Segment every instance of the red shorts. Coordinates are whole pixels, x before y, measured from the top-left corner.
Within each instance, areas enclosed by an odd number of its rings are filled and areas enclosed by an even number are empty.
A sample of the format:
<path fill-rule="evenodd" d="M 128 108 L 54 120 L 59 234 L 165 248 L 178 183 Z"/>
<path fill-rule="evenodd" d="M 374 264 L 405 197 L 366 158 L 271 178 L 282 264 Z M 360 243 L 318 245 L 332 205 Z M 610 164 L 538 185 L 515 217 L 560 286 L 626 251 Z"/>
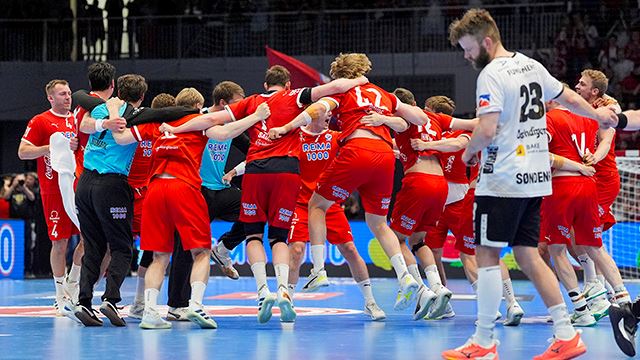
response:
<path fill-rule="evenodd" d="M 211 249 L 211 233 L 207 205 L 200 191 L 180 179 L 172 179 L 154 178 L 150 183 L 143 204 L 143 210 L 141 232 L 141 249 L 160 252 L 171 253 L 174 248 L 174 236 L 176 229 L 180 235 L 184 251 L 199 248 Z"/>
<path fill-rule="evenodd" d="M 456 249 L 468 255 L 475 255 L 475 241 L 473 227 L 473 208 L 475 189 L 471 187 L 463 199 L 445 206 L 444 210 L 437 224 L 438 225 L 428 227 L 424 242 L 430 249 L 439 249 L 443 247 L 450 229 L 456 239 L 455 246 Z"/>
<path fill-rule="evenodd" d="M 571 244 L 571 227 L 575 233 L 575 243 L 579 245 L 601 247 L 602 243 L 602 231 L 599 220 L 597 199 L 593 196 L 596 192 L 596 184 L 592 179 L 581 176 L 563 176 L 554 178 L 552 182 L 553 194 L 544 198 L 542 206 L 545 215 L 543 228 L 547 233 L 550 244 Z"/>
<path fill-rule="evenodd" d="M 409 236 L 415 232 L 427 231 L 430 226 L 434 226 L 442 214 L 446 200 L 448 191 L 448 184 L 443 175 L 434 175 L 414 172 L 405 175 L 402 181 L 402 186 L 396 197 L 390 227 L 394 230 L 404 235 Z"/>
<path fill-rule="evenodd" d="M 267 173 L 265 174 L 245 174 L 243 178 L 242 185 L 241 206 L 239 220 L 244 223 L 263 223 L 268 222 L 270 226 L 289 230 L 295 207 L 297 196 L 300 186 L 299 174 L 287 173 Z"/>
<path fill-rule="evenodd" d="M 327 239 L 330 243 L 336 245 L 354 241 L 349 223 L 341 206 L 336 203 L 327 210 L 326 219 Z M 289 234 L 289 242 L 309 242 L 308 221 L 308 207 L 303 205 L 297 205 L 294 214 Z"/>
<path fill-rule="evenodd" d="M 603 227 L 603 231 L 605 231 L 612 227 L 617 222 L 611 211 L 611 207 L 618 195 L 620 190 L 620 174 L 616 171 L 605 171 L 603 172 L 596 172 L 595 178 L 597 187 L 600 221 Z"/>
<path fill-rule="evenodd" d="M 54 193 L 50 194 L 41 194 L 44 214 L 48 230 L 48 235 L 51 241 L 56 241 L 65 239 L 69 239 L 72 235 L 79 234 L 79 231 L 67 214 L 64 208 L 62 197 L 60 193 Z"/>
<path fill-rule="evenodd" d="M 140 234 L 142 214 L 143 205 L 145 197 L 147 190 L 147 186 L 132 188 L 134 196 L 134 203 L 133 207 L 134 213 L 132 224 L 132 232 L 134 236 Z"/>
<path fill-rule="evenodd" d="M 316 192 L 328 200 L 342 203 L 349 197 L 354 190 L 358 190 L 365 212 L 372 214 L 383 216 L 387 215 L 391 199 L 393 184 L 395 160 L 391 147 L 382 140 L 356 138 L 349 141 L 342 147 L 334 160 L 319 178 Z"/>

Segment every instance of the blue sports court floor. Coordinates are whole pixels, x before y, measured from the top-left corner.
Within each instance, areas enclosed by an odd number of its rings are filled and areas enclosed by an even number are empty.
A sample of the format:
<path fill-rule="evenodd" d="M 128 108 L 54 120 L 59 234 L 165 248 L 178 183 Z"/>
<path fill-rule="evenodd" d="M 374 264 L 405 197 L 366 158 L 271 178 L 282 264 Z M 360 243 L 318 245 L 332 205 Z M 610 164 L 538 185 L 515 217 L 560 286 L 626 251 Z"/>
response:
<path fill-rule="evenodd" d="M 202 330 L 190 323 L 175 323 L 172 330 L 144 331 L 138 328 L 138 321 L 129 320 L 126 328 L 116 328 L 107 323 L 103 328 L 85 328 L 66 318 L 56 318 L 53 314 L 53 285 L 51 280 L 0 280 L 0 359 L 244 359 L 440 359 L 440 351 L 463 344 L 473 331 L 476 307 L 468 283 L 462 280 L 450 281 L 449 286 L 455 295 L 452 303 L 457 314 L 454 319 L 439 321 L 411 321 L 412 308 L 398 313 L 392 310 L 397 284 L 395 279 L 374 279 L 373 283 L 376 299 L 388 316 L 387 321 L 374 323 L 362 314 L 362 300 L 356 284 L 351 279 L 332 279 L 332 286 L 322 293 L 296 294 L 295 304 L 300 314 L 294 326 L 285 326 L 278 321 L 277 313 L 268 324 L 259 325 L 255 319 L 254 280 L 246 277 L 237 281 L 211 277 L 205 297 L 205 305 L 220 325 L 218 330 Z M 501 343 L 499 352 L 501 359 L 530 359 L 545 349 L 553 328 L 545 322 L 546 310 L 529 281 L 514 281 L 514 288 L 526 313 L 523 324 L 515 328 L 496 327 Z M 609 321 L 606 317 L 595 327 L 582 330 L 589 351 L 582 359 L 625 359 L 614 343 Z M 123 305 L 131 303 L 135 289 L 135 278 L 127 278 L 123 288 Z M 640 289 L 639 284 L 629 284 L 629 290 L 634 296 Z M 166 301 L 166 284 L 165 280 L 162 301 Z M 273 290 L 274 279 L 269 280 Z"/>

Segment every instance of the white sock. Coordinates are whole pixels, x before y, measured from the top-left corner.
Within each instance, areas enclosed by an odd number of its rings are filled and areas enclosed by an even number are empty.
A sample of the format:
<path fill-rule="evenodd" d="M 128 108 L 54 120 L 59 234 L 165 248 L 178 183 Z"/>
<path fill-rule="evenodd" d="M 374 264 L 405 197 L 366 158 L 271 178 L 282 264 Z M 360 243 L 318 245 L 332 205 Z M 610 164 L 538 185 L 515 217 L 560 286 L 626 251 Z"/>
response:
<path fill-rule="evenodd" d="M 65 277 L 56 277 L 54 276 L 55 289 L 56 295 L 56 300 L 58 300 L 64 297 L 65 293 L 64 291 Z M 61 304 L 58 305 L 61 306 Z"/>
<path fill-rule="evenodd" d="M 418 284 L 422 284 L 423 283 L 419 269 L 417 264 L 412 264 L 407 266 L 408 271 L 418 283 Z"/>
<path fill-rule="evenodd" d="M 296 289 L 296 284 L 288 284 L 287 289 L 288 287 L 288 292 L 289 294 L 291 299 L 293 299 Z"/>
<path fill-rule="evenodd" d="M 136 302 L 143 302 L 144 300 L 145 286 L 145 281 L 144 277 L 137 276 L 137 280 L 136 287 L 136 292 L 134 300 L 134 304 Z"/>
<path fill-rule="evenodd" d="M 199 281 L 195 281 L 191 283 L 191 287 L 190 308 L 192 304 L 193 304 L 197 306 L 202 305 L 204 295 L 206 288 L 206 284 L 203 282 Z"/>
<path fill-rule="evenodd" d="M 478 319 L 475 334 L 473 335 L 474 339 L 480 346 L 489 347 L 493 345 L 494 330 L 496 314 L 499 308 L 501 300 L 501 270 L 499 265 L 488 267 L 478 268 L 478 278 L 477 303 Z"/>
<path fill-rule="evenodd" d="M 478 286 L 478 282 L 477 280 L 471 284 L 472 288 L 475 294 L 476 293 L 477 295 Z"/>
<path fill-rule="evenodd" d="M 584 272 L 584 284 L 590 281 L 594 281 L 597 279 L 596 274 L 595 263 L 591 260 L 587 254 L 583 254 L 578 256 L 579 262 Z"/>
<path fill-rule="evenodd" d="M 565 304 L 561 303 L 562 304 L 555 305 L 548 308 L 548 310 L 553 320 L 554 335 L 561 340 L 570 340 L 575 336 L 576 332 L 574 328 L 571 323 L 567 308 Z"/>
<path fill-rule="evenodd" d="M 317 273 L 319 271 L 324 269 L 325 255 L 324 257 L 325 246 L 323 245 L 312 245 L 310 246 L 312 265 L 313 263 L 313 271 Z"/>
<path fill-rule="evenodd" d="M 257 290 L 260 296 L 261 289 L 262 290 L 269 292 L 267 285 L 266 272 L 266 264 L 263 262 L 258 262 L 251 265 L 251 269 L 253 273 L 256 282 Z"/>
<path fill-rule="evenodd" d="M 404 275 L 409 272 L 408 271 L 407 266 L 404 259 L 402 254 L 400 253 L 396 253 L 398 254 L 392 256 L 390 259 L 398 279 L 399 280 L 401 280 Z"/>
<path fill-rule="evenodd" d="M 159 289 L 151 288 L 147 289 L 146 288 L 144 292 L 145 302 L 145 309 L 152 309 L 157 311 L 157 301 L 159 293 Z"/>
<path fill-rule="evenodd" d="M 371 282 L 370 279 L 365 279 L 365 280 L 358 282 L 358 284 L 360 291 L 361 291 L 366 303 L 373 302 L 375 302 L 372 292 Z"/>
<path fill-rule="evenodd" d="M 287 288 L 289 273 L 289 265 L 287 264 L 274 264 L 275 273 L 277 282 L 277 287 L 283 286 Z"/>
<path fill-rule="evenodd" d="M 430 288 L 435 292 L 437 291 L 443 286 L 439 274 L 438 270 L 436 265 L 430 265 L 426 267 L 425 267 L 424 271 Z"/>
<path fill-rule="evenodd" d="M 507 304 L 508 305 L 509 305 L 516 301 L 514 293 L 511 279 L 506 279 L 502 281 L 503 287 L 503 295 Z"/>
<path fill-rule="evenodd" d="M 70 271 L 68 277 L 69 282 L 79 282 L 80 278 L 81 267 L 80 265 L 72 264 L 71 270 Z"/>

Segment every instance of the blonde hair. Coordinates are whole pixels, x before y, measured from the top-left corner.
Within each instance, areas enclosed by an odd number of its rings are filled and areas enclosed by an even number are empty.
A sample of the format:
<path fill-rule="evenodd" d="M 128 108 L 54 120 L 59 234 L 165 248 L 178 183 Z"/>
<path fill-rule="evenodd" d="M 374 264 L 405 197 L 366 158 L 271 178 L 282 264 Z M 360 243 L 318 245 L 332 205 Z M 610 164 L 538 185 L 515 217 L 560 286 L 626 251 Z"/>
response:
<path fill-rule="evenodd" d="M 49 81 L 45 87 L 45 91 L 47 95 L 51 95 L 55 86 L 58 85 L 68 86 L 69 84 L 66 80 L 56 79 Z"/>
<path fill-rule="evenodd" d="M 501 42 L 501 36 L 495 21 L 487 10 L 481 9 L 470 9 L 460 19 L 456 19 L 449 27 L 449 39 L 452 45 L 456 45 L 461 38 L 467 35 L 473 36 L 480 43 L 485 37 L 489 37 L 495 42 Z"/>
<path fill-rule="evenodd" d="M 425 102 L 425 107 L 430 109 L 436 113 L 443 113 L 449 115 L 453 115 L 455 108 L 455 102 L 447 96 L 433 96 L 428 98 Z"/>
<path fill-rule="evenodd" d="M 605 74 L 598 70 L 590 69 L 586 69 L 581 72 L 581 76 L 588 77 L 592 82 L 592 88 L 598 89 L 598 97 L 602 97 L 606 93 L 608 86 L 609 81 Z"/>
<path fill-rule="evenodd" d="M 352 53 L 344 54 L 340 53 L 331 64 L 330 73 L 331 78 L 336 79 L 340 78 L 353 79 L 365 75 L 371 70 L 372 66 L 371 62 L 365 53 Z"/>
<path fill-rule="evenodd" d="M 393 92 L 394 95 L 403 103 L 411 105 L 415 105 L 416 103 L 415 98 L 413 94 L 410 90 L 403 88 L 396 88 Z"/>
<path fill-rule="evenodd" d="M 185 88 L 180 91 L 176 97 L 176 106 L 183 106 L 196 108 L 198 104 L 204 105 L 204 97 L 199 91 L 194 88 L 190 87 L 191 88 Z"/>
<path fill-rule="evenodd" d="M 176 101 L 175 97 L 169 94 L 165 93 L 160 93 L 154 97 L 151 104 L 151 108 L 162 108 L 176 105 Z"/>

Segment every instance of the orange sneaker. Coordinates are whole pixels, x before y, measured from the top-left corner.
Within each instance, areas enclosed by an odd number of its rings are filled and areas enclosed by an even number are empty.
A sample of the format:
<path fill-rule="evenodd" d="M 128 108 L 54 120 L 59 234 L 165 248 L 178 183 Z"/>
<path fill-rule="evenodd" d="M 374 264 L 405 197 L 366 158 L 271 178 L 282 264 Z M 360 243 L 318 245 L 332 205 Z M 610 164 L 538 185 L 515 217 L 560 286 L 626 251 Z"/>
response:
<path fill-rule="evenodd" d="M 498 342 L 496 340 L 491 348 L 485 348 L 474 342 L 473 337 L 471 337 L 465 344 L 455 349 L 449 350 L 442 352 L 443 359 L 448 360 L 458 360 L 462 359 L 467 360 L 471 359 L 478 360 L 499 360 L 497 349 Z"/>
<path fill-rule="evenodd" d="M 587 349 L 580 336 L 581 331 L 578 330 L 575 336 L 569 340 L 561 340 L 556 338 L 550 339 L 551 344 L 544 353 L 533 358 L 535 360 L 565 360 L 572 359 L 586 353 Z"/>

